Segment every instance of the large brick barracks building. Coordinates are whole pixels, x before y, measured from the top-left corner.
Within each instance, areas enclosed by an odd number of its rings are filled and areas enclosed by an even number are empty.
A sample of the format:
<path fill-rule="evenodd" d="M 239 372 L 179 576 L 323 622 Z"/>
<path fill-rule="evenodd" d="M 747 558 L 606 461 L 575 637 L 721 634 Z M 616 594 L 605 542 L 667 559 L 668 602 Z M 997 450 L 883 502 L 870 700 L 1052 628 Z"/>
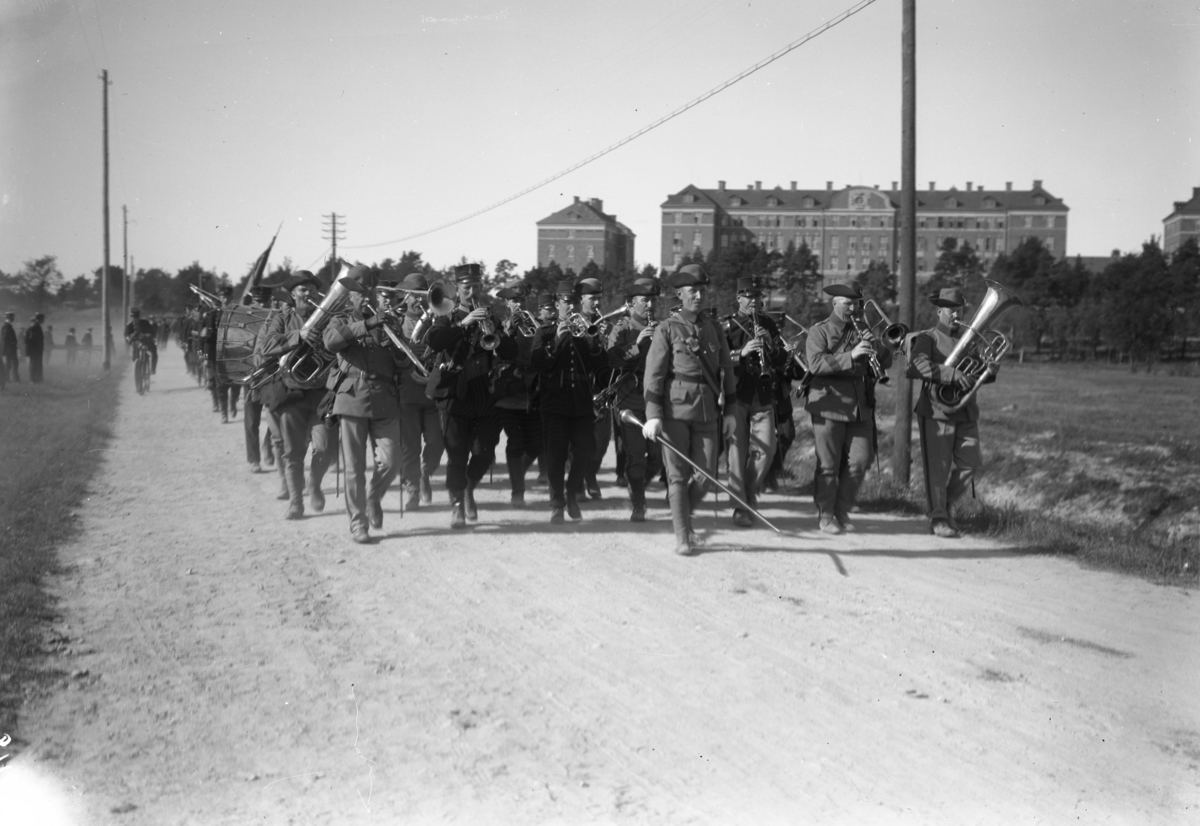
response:
<path fill-rule="evenodd" d="M 589 261 L 593 261 L 602 269 L 618 270 L 634 268 L 634 250 L 635 234 L 613 216 L 603 212 L 603 201 L 593 198 L 583 202 L 576 196 L 572 204 L 537 222 L 538 232 L 538 266 L 545 266 L 555 260 L 563 270 L 571 269 L 578 274 Z"/>
<path fill-rule="evenodd" d="M 672 195 L 662 205 L 661 267 L 672 270 L 686 254 L 707 253 L 744 240 L 782 251 L 790 244 L 805 244 L 819 257 L 822 276 L 829 281 L 847 281 L 866 269 L 872 261 L 883 261 L 894 270 L 898 267 L 900 193 L 894 181 L 890 190 L 852 185 L 835 191 L 830 181 L 823 190 L 799 189 L 793 181 L 789 189 L 763 189 L 760 181 L 744 189 L 730 189 L 720 180 L 716 189 L 703 189 L 690 185 Z M 1041 180 L 1034 180 L 1031 190 L 1014 190 L 1009 182 L 1003 190 L 990 190 L 967 181 L 965 189 L 938 190 L 932 181 L 927 191 L 917 191 L 917 275 L 931 276 L 943 240 L 949 236 L 970 244 L 985 263 L 1016 247 L 1025 238 L 1036 235 L 1055 256 L 1066 256 L 1067 206 L 1043 188 Z"/>

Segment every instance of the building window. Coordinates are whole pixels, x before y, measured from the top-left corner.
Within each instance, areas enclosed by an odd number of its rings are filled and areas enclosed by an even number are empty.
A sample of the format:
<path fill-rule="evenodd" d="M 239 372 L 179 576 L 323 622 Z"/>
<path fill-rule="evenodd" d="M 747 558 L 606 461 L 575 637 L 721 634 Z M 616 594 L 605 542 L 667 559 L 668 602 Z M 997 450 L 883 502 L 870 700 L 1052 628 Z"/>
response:
<path fill-rule="evenodd" d="M 699 249 L 702 247 L 703 241 L 703 237 L 702 232 L 697 231 L 694 234 L 693 244 L 694 248 Z"/>
<path fill-rule="evenodd" d="M 996 229 L 1004 229 L 1004 219 L 998 218 L 996 221 Z"/>
<path fill-rule="evenodd" d="M 573 262 L 575 257 L 574 248 L 573 244 L 567 247 L 567 259 L 569 262 Z"/>
<path fill-rule="evenodd" d="M 847 264 L 846 266 L 847 270 L 853 270 L 855 267 L 856 258 L 851 257 L 847 259 Z"/>
<path fill-rule="evenodd" d="M 850 235 L 848 239 L 848 250 L 853 253 L 857 248 L 857 236 Z"/>
<path fill-rule="evenodd" d="M 695 195 L 690 193 L 685 195 L 683 199 L 684 203 L 693 203 L 695 200 Z"/>
<path fill-rule="evenodd" d="M 592 262 L 595 258 L 595 249 L 593 245 L 588 245 L 587 250 L 588 260 Z"/>
<path fill-rule="evenodd" d="M 999 253 L 1004 252 L 1005 246 L 1005 242 L 1003 238 L 997 238 L 996 241 L 996 251 Z"/>
<path fill-rule="evenodd" d="M 1046 243 L 1046 249 L 1051 252 L 1055 251 L 1054 250 L 1055 244 L 1055 240 L 1052 236 L 1045 239 Z"/>
<path fill-rule="evenodd" d="M 693 217 L 694 218 L 693 223 L 698 224 L 702 224 L 702 215 L 699 213 L 695 213 Z"/>
<path fill-rule="evenodd" d="M 678 268 L 680 264 L 682 259 L 682 255 L 678 252 L 673 255 L 673 266 Z"/>
<path fill-rule="evenodd" d="M 831 269 L 835 270 L 839 269 L 839 260 L 838 256 L 832 256 L 830 260 L 831 262 Z"/>
<path fill-rule="evenodd" d="M 682 236 L 680 232 L 675 232 L 673 236 L 673 248 L 680 248 L 682 244 Z"/>
<path fill-rule="evenodd" d="M 551 244 L 552 245 L 548 245 L 548 259 L 553 262 L 555 253 L 555 246 Z"/>
<path fill-rule="evenodd" d="M 945 224 L 943 217 L 939 216 L 937 219 L 937 225 L 936 223 L 937 228 L 944 228 Z"/>
<path fill-rule="evenodd" d="M 676 212 L 674 215 L 674 223 L 679 224 L 683 223 L 683 214 L 680 212 Z"/>
<path fill-rule="evenodd" d="M 834 235 L 831 239 L 831 249 L 835 251 L 839 249 L 840 240 L 840 236 Z"/>

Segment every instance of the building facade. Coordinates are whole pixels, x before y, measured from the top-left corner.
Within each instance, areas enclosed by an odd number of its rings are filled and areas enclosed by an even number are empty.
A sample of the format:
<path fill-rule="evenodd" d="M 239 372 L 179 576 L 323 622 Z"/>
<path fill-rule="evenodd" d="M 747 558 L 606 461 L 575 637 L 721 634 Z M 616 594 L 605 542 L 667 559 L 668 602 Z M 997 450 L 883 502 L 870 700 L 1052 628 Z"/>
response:
<path fill-rule="evenodd" d="M 894 181 L 890 190 L 853 185 L 835 190 L 829 181 L 823 190 L 798 189 L 794 180 L 789 189 L 763 189 L 760 181 L 744 189 L 730 189 L 720 180 L 716 190 L 689 186 L 670 196 L 662 205 L 661 267 L 668 270 L 676 267 L 685 255 L 706 254 L 740 241 L 752 241 L 773 250 L 805 244 L 819 257 L 822 277 L 829 281 L 849 281 L 876 260 L 897 269 L 900 192 Z M 1065 257 L 1068 207 L 1035 180 L 1030 190 L 1014 190 L 1009 182 L 1003 190 L 990 190 L 967 183 L 965 190 L 939 190 L 932 181 L 927 191 L 917 192 L 917 277 L 930 277 L 946 237 L 970 244 L 986 264 L 1031 236 L 1038 237 L 1053 254 Z"/>
<path fill-rule="evenodd" d="M 631 270 L 634 266 L 634 233 L 610 215 L 603 212 L 603 201 L 593 198 L 583 202 L 576 196 L 572 204 L 537 222 L 538 232 L 538 266 L 546 266 L 554 260 L 564 270 L 569 268 L 578 274 L 589 261 L 593 261 L 602 269 L 617 270 L 624 269 Z"/>
<path fill-rule="evenodd" d="M 1174 202 L 1174 211 L 1164 219 L 1163 248 L 1164 252 L 1169 255 L 1179 248 L 1189 238 L 1194 238 L 1200 241 L 1200 187 L 1194 187 L 1191 199 L 1184 202 Z"/>

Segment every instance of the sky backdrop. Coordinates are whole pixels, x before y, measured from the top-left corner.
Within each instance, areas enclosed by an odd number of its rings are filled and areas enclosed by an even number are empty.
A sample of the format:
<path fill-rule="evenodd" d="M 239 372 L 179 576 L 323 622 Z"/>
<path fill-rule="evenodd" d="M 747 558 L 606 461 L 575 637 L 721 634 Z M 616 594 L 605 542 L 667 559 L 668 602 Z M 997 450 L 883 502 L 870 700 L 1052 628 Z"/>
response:
<path fill-rule="evenodd" d="M 881 185 L 900 180 L 900 0 L 880 0 L 744 81 L 632 143 L 530 194 L 459 225 L 401 243 L 389 243 L 463 217 L 540 182 L 660 118 L 850 8 L 856 0 L 616 0 L 590 4 L 551 0 L 238 0 L 0 0 L 0 270 L 13 273 L 28 259 L 54 254 L 68 279 L 102 264 L 102 68 L 109 71 L 111 262 L 122 263 L 121 206 L 129 207 L 128 245 L 137 267 L 175 271 L 193 262 L 240 279 L 282 222 L 272 262 L 315 268 L 327 253 L 322 215 L 346 216 L 341 257 L 373 263 L 415 248 L 439 268 L 467 257 L 490 266 L 506 257 L 523 270 L 536 265 L 536 222 L 579 197 L 597 199 L 636 233 L 637 263 L 659 265 L 660 203 L 686 185 L 739 187 Z M 1028 189 L 1035 178 L 1069 206 L 1068 253 L 1087 255 L 1138 249 L 1200 181 L 1200 5 L 1192 0 L 1137 2 L 1122 0 L 918 0 L 918 188 L 975 185 Z"/>

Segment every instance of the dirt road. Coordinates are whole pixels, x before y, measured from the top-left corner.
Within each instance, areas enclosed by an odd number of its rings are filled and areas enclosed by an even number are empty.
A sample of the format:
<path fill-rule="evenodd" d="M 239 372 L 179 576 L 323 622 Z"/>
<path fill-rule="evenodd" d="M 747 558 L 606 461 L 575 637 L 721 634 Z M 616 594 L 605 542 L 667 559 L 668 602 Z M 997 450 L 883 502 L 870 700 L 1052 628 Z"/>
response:
<path fill-rule="evenodd" d="M 817 533 L 811 503 L 768 496 L 764 512 L 798 536 L 779 540 L 766 530 L 736 531 L 710 511 L 699 520 L 707 546 L 695 559 L 672 556 L 669 514 L 659 499 L 647 525 L 630 525 L 623 497 L 606 473 L 603 501 L 587 505 L 583 522 L 551 528 L 543 489 L 534 490 L 529 511 L 511 511 L 501 474 L 481 490 L 479 523 L 467 533 L 450 532 L 444 490 L 431 508 L 399 515 L 397 493 L 385 502 L 384 538 L 365 548 L 349 542 L 347 516 L 332 494 L 325 514 L 285 523 L 273 474 L 250 475 L 244 460 L 241 421 L 221 426 L 171 348 L 147 398 L 126 389 L 105 468 L 81 514 L 83 538 L 61 551 L 70 572 L 56 583 L 62 611 L 55 665 L 68 674 L 59 692 L 31 707 L 20 728 L 28 744 L 0 780 L 10 815 L 32 787 L 55 789 L 67 823 L 132 824 L 280 823 L 655 824 L 883 823 L 1195 823 L 1200 817 L 1200 713 L 1195 595 L 979 541 L 933 539 L 920 520 L 861 514 L 859 533 L 833 539 Z"/>

